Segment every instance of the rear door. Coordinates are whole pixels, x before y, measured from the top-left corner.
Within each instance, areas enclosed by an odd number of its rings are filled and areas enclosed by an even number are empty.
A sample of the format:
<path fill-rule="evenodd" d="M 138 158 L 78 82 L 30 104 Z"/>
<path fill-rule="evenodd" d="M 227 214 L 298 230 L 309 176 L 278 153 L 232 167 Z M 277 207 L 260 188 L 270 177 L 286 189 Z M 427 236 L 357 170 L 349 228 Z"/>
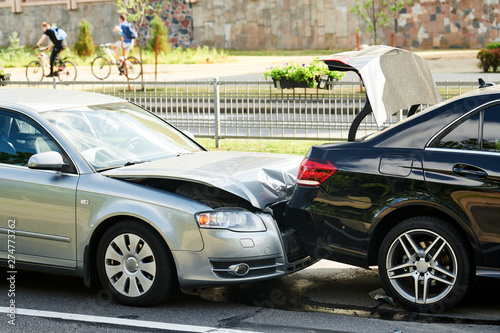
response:
<path fill-rule="evenodd" d="M 423 162 L 425 180 L 429 190 L 437 197 L 447 202 L 463 218 L 468 221 L 478 238 L 483 254 L 484 266 L 499 267 L 500 246 L 500 105 L 495 105 L 475 112 L 453 126 L 424 151 Z"/>

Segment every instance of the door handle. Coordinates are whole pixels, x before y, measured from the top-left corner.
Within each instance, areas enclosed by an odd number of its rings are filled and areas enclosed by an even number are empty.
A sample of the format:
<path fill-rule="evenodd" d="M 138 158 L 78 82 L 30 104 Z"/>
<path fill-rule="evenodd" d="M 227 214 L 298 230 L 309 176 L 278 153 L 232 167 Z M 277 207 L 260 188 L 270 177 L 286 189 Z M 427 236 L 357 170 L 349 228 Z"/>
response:
<path fill-rule="evenodd" d="M 485 171 L 481 169 L 474 166 L 462 164 L 456 164 L 452 169 L 455 174 L 462 177 L 475 179 L 486 178 L 488 175 Z"/>

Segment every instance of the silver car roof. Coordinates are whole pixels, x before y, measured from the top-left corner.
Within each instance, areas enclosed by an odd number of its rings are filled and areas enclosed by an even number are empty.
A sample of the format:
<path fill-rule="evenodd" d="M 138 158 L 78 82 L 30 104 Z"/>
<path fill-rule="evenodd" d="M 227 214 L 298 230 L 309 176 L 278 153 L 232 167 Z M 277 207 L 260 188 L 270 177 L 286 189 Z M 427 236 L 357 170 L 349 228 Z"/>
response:
<path fill-rule="evenodd" d="M 40 112 L 65 109 L 84 106 L 114 103 L 121 102 L 125 102 L 125 100 L 117 97 L 102 94 L 69 90 L 53 89 L 25 88 L 2 89 L 0 91 L 0 105 L 16 105 L 29 108 L 35 111 Z"/>

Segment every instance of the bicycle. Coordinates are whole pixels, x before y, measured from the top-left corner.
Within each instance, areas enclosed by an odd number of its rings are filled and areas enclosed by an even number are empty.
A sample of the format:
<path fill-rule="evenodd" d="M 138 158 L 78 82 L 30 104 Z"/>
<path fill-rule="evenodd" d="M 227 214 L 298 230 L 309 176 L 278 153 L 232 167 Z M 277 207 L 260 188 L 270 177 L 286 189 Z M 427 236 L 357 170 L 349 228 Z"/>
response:
<path fill-rule="evenodd" d="M 37 48 L 40 52 L 37 60 L 34 60 L 29 63 L 26 68 L 26 77 L 28 81 L 42 81 L 45 76 L 45 68 L 50 69 L 50 58 L 46 55 L 44 51 L 48 49 L 46 46 L 42 48 Z M 57 55 L 54 67 L 54 73 L 56 73 L 60 81 L 74 81 L 77 76 L 77 70 L 75 64 L 71 61 L 67 60 L 67 58 L 61 58 Z"/>
<path fill-rule="evenodd" d="M 137 58 L 130 56 L 125 59 L 126 68 L 123 67 L 123 63 L 117 62 L 114 53 L 110 47 L 113 43 L 107 43 L 105 44 L 100 44 L 99 46 L 104 54 L 95 58 L 91 64 L 91 69 L 92 73 L 97 79 L 102 80 L 106 79 L 111 73 L 112 64 L 117 66 L 121 74 L 126 75 L 128 79 L 133 80 L 138 79 L 142 72 L 142 64 Z"/>

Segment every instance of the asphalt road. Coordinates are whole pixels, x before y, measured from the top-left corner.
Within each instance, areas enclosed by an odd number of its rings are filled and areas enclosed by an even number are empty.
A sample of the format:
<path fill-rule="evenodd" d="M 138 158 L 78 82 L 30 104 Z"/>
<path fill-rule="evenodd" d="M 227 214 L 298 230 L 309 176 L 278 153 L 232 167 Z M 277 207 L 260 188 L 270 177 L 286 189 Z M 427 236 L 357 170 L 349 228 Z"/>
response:
<path fill-rule="evenodd" d="M 7 293 L 10 285 L 3 277 L 0 284 L 0 312 L 4 313 L 0 322 L 0 332 L 216 332 L 333 332 L 484 332 L 500 332 L 500 284 L 497 280 L 483 279 L 478 281 L 465 301 L 443 314 L 416 314 L 372 298 L 369 293 L 381 287 L 376 270 L 368 270 L 326 261 L 320 262 L 295 274 L 265 282 L 226 287 L 190 291 L 178 295 L 167 303 L 151 308 L 126 307 L 113 302 L 103 290 L 85 288 L 81 279 L 18 270 L 16 275 L 15 302 L 16 309 L 15 326 L 10 324 Z M 0 270 L 0 274 L 8 278 L 7 270 Z"/>

